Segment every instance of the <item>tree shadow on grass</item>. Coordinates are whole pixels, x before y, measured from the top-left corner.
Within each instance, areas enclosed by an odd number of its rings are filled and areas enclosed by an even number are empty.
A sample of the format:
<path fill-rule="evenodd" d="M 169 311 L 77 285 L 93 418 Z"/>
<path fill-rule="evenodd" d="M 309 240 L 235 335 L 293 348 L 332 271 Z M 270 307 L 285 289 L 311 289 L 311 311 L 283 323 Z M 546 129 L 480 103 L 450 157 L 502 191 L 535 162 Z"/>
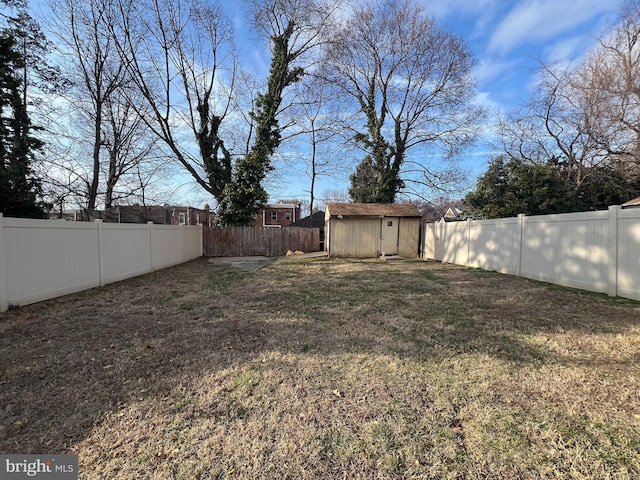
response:
<path fill-rule="evenodd" d="M 23 454 L 68 452 L 108 416 L 128 404 L 150 397 L 162 398 L 189 379 L 242 364 L 268 352 L 323 355 L 348 354 L 389 355 L 407 359 L 444 358 L 463 353 L 480 353 L 515 363 L 579 361 L 527 338 L 548 334 L 550 338 L 567 332 L 583 335 L 619 335 L 640 325 L 640 314 L 636 305 L 582 294 L 516 278 L 418 262 L 390 265 L 378 262 L 323 261 L 275 266 L 256 272 L 233 272 L 208 265 L 205 259 L 105 287 L 22 308 L 0 315 L 0 363 L 2 367 L 0 398 L 0 451 Z M 627 361 L 603 358 L 603 363 Z"/>
<path fill-rule="evenodd" d="M 218 280 L 209 277 L 205 261 L 199 260 L 188 264 L 134 279 L 8 312 L 0 316 L 0 362 L 2 369 L 0 397 L 1 417 L 0 451 L 18 453 L 64 452 L 80 440 L 110 412 L 116 411 L 124 405 L 151 395 L 162 396 L 186 375 L 207 368 L 221 368 L 242 358 L 241 350 L 225 351 L 233 338 L 243 334 L 242 349 L 256 352 L 263 347 L 259 333 L 248 337 L 220 318 L 221 311 L 209 297 L 208 283 L 216 284 Z M 222 285 L 219 289 L 222 295 L 227 287 Z"/>

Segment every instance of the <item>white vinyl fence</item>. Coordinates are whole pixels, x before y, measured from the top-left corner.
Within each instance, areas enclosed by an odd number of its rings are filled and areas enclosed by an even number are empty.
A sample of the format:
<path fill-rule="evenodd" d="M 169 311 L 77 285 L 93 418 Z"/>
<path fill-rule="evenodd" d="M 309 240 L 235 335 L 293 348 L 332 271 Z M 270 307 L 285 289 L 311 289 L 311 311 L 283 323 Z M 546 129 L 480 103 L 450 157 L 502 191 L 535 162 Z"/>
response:
<path fill-rule="evenodd" d="M 622 209 L 617 205 L 605 211 L 537 216 L 528 216 L 491 220 L 426 224 L 423 251 L 426 258 L 520 276 L 566 286 L 640 300 L 640 209 Z"/>
<path fill-rule="evenodd" d="M 0 311 L 5 311 L 12 305 L 19 306 L 103 285 L 181 263 L 202 256 L 202 226 L 180 226 L 145 224 L 111 224 L 97 220 L 93 223 L 24 219 L 3 217 L 0 213 Z"/>

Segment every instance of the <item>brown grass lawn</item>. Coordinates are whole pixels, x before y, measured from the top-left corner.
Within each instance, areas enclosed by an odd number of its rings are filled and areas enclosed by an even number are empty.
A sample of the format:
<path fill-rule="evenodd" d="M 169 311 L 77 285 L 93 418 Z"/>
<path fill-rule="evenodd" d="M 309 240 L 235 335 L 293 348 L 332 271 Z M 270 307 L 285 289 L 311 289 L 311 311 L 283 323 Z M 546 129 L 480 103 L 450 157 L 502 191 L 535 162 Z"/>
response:
<path fill-rule="evenodd" d="M 201 260 L 109 286 L 0 314 L 0 451 L 4 453 L 78 453 L 81 479 L 175 479 L 243 478 L 247 479 L 536 478 L 640 478 L 640 303 L 591 294 L 504 275 L 424 261 L 399 262 L 330 260 L 280 261 L 256 272 L 238 272 Z"/>

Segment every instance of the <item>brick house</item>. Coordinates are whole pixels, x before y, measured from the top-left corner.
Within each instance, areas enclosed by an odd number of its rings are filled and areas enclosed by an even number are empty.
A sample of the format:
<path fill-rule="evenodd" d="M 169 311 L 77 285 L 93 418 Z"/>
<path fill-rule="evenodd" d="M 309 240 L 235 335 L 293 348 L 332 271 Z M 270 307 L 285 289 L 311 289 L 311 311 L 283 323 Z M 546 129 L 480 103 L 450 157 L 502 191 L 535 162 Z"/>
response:
<path fill-rule="evenodd" d="M 176 225 L 204 225 L 213 226 L 215 219 L 215 214 L 209 211 L 210 210 L 207 204 L 204 209 L 202 209 L 186 206 L 170 206 L 166 207 L 170 214 L 170 220 L 169 224 Z"/>
<path fill-rule="evenodd" d="M 266 208 L 259 213 L 256 220 L 256 226 L 261 227 L 270 227 L 279 228 L 289 226 L 300 219 L 301 204 L 285 203 L 278 203 L 276 204 L 270 204 L 266 205 Z"/>
<path fill-rule="evenodd" d="M 215 213 L 211 212 L 207 204 L 204 209 L 187 206 L 172 206 L 168 205 L 158 206 L 124 205 L 102 210 L 87 210 L 65 211 L 62 215 L 58 212 L 51 212 L 51 218 L 80 221 L 91 221 L 98 219 L 108 223 L 146 223 L 150 221 L 156 224 L 181 225 L 213 225 L 215 221 Z"/>

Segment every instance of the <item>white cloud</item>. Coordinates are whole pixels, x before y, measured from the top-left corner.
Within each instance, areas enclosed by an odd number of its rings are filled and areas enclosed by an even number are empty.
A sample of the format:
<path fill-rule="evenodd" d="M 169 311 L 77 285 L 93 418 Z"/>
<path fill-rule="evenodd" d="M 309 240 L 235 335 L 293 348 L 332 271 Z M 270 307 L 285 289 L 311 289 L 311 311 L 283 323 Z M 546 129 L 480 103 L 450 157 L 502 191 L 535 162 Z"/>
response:
<path fill-rule="evenodd" d="M 553 64 L 558 65 L 563 65 L 567 68 L 581 61 L 589 50 L 595 43 L 594 38 L 583 36 L 567 38 L 555 43 L 548 45 L 544 52 L 544 58 Z"/>
<path fill-rule="evenodd" d="M 515 63 L 512 61 L 502 61 L 491 59 L 482 59 L 474 69 L 473 75 L 478 85 L 481 86 L 498 78 L 512 71 L 515 67 Z"/>
<path fill-rule="evenodd" d="M 482 91 L 477 93 L 473 101 L 474 104 L 480 107 L 484 108 L 488 111 L 490 115 L 493 115 L 501 109 L 502 105 L 494 100 L 492 96 L 491 92 Z"/>
<path fill-rule="evenodd" d="M 488 51 L 506 54 L 523 44 L 548 41 L 561 34 L 566 33 L 575 27 L 587 21 L 597 17 L 617 10 L 616 2 L 603 2 L 599 0 L 577 0 L 569 2 L 554 0 L 530 0 L 520 3 L 514 7 L 497 27 L 489 42 Z"/>

